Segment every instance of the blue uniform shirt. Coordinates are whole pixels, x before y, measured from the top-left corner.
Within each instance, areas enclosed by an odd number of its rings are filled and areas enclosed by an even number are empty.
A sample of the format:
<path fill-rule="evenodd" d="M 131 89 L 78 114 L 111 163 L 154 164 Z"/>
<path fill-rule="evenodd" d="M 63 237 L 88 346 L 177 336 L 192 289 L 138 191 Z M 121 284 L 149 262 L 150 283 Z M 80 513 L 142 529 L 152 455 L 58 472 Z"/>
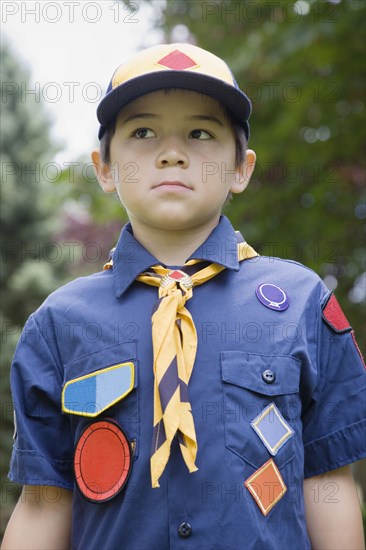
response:
<path fill-rule="evenodd" d="M 255 258 L 238 263 L 236 253 L 237 237 L 228 220 L 223 216 L 219 224 L 192 257 L 223 264 L 227 269 L 195 290 L 186 305 L 194 319 L 198 336 L 197 356 L 189 386 L 189 393 L 198 441 L 197 472 L 189 474 L 177 444 L 173 444 L 169 462 L 160 480 L 160 489 L 151 489 L 150 460 L 153 420 L 153 388 L 151 316 L 158 289 L 135 281 L 136 276 L 158 261 L 135 240 L 129 225 L 124 228 L 115 251 L 113 269 L 75 280 L 52 294 L 27 322 L 17 348 L 11 372 L 12 388 L 18 428 L 11 462 L 10 479 L 22 484 L 51 485 L 73 490 L 73 549 L 104 550 L 218 549 L 247 549 L 310 548 L 306 527 L 303 496 L 303 479 L 350 463 L 366 456 L 364 435 L 365 369 L 351 330 L 332 300 L 332 295 L 315 273 L 295 262 L 265 257 Z M 115 498 L 103 503 L 88 502 L 74 485 L 73 460 L 74 449 L 82 431 L 90 423 L 101 418 L 114 418 L 124 430 L 134 447 L 132 470 L 126 486 Z M 61 391 L 67 382 L 123 362 L 132 362 L 135 370 L 134 389 L 124 398 L 93 419 L 61 412 Z M 258 298 L 258 288 L 265 282 L 283 290 L 289 301 L 288 308 L 269 307 Z M 271 459 L 283 479 L 248 484 L 248 480 Z M 282 487 L 282 480 L 287 490 L 279 499 L 277 489 Z M 269 502 L 276 501 L 265 516 Z"/>

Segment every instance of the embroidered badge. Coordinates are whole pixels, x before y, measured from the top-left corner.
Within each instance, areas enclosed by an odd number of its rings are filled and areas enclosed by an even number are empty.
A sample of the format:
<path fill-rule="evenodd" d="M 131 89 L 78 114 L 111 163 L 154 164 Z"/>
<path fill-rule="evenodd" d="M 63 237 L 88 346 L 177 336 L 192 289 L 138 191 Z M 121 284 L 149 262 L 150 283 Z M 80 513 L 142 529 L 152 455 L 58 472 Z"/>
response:
<path fill-rule="evenodd" d="M 251 423 L 251 425 L 268 450 L 272 455 L 276 455 L 279 449 L 284 445 L 287 440 L 293 436 L 294 432 L 282 416 L 275 403 L 272 403 L 264 409 Z"/>
<path fill-rule="evenodd" d="M 351 330 L 351 326 L 343 312 L 334 294 L 331 294 L 328 300 L 323 308 L 322 316 L 324 320 L 332 329 L 338 333 L 342 333 Z"/>
<path fill-rule="evenodd" d="M 194 68 L 198 67 L 197 63 L 184 53 L 178 50 L 175 50 L 170 53 L 158 61 L 157 62 L 158 65 L 174 70 L 185 70 Z"/>
<path fill-rule="evenodd" d="M 130 362 L 115 365 L 75 379 L 67 382 L 64 387 L 62 393 L 62 411 L 71 414 L 89 417 L 94 417 L 118 402 L 131 392 L 134 386 L 134 365 Z"/>
<path fill-rule="evenodd" d="M 253 496 L 263 515 L 267 515 L 269 512 L 288 490 L 281 475 L 273 459 L 270 459 L 244 482 L 245 486 Z"/>
<path fill-rule="evenodd" d="M 287 309 L 290 305 L 290 301 L 286 293 L 283 289 L 276 285 L 271 283 L 262 283 L 257 287 L 256 291 L 256 295 L 258 299 L 262 304 L 270 309 L 277 311 L 283 311 Z"/>
<path fill-rule="evenodd" d="M 82 433 L 77 443 L 74 456 L 74 470 L 77 486 L 85 498 L 93 502 L 102 502 L 114 498 L 126 484 L 132 468 L 132 453 L 130 444 L 125 433 L 116 422 L 108 419 L 89 424 Z"/>

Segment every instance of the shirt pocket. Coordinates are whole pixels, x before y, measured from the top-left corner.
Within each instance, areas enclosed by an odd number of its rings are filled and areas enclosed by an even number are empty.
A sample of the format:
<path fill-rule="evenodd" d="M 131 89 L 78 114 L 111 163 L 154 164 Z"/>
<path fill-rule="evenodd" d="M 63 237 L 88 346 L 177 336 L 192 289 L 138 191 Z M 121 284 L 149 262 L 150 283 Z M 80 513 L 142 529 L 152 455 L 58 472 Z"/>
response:
<path fill-rule="evenodd" d="M 61 405 L 63 412 L 69 416 L 75 439 L 77 440 L 81 432 L 89 422 L 100 420 L 102 418 L 110 418 L 116 420 L 126 433 L 130 441 L 136 458 L 138 454 L 139 424 L 138 379 L 138 364 L 136 350 L 136 342 L 127 342 L 104 348 L 78 357 L 64 366 L 64 376 Z"/>
<path fill-rule="evenodd" d="M 300 361 L 290 356 L 281 355 L 273 356 L 249 353 L 238 351 L 229 351 L 221 353 L 222 380 L 223 384 L 223 416 L 226 447 L 256 469 L 260 467 L 271 457 L 275 459 L 276 464 L 280 467 L 293 459 L 295 455 L 295 440 L 299 427 L 296 422 L 299 416 L 293 412 L 298 408 L 299 399 Z M 251 423 L 255 421 L 260 433 L 253 428 Z M 258 422 L 264 413 L 265 425 Z M 272 448 L 272 452 L 268 451 L 268 446 Z"/>

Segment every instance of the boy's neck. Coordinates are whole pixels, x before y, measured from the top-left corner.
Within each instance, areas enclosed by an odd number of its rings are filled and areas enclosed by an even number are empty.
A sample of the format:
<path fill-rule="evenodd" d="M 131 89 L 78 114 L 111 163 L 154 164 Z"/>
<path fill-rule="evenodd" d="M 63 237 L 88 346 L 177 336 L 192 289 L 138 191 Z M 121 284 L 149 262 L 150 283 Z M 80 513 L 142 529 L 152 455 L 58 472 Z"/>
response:
<path fill-rule="evenodd" d="M 178 231 L 170 231 L 138 225 L 137 227 L 131 222 L 134 236 L 159 262 L 167 266 L 182 266 L 197 248 L 204 243 L 219 221 L 219 218 L 216 223 L 206 225 L 188 230 Z"/>

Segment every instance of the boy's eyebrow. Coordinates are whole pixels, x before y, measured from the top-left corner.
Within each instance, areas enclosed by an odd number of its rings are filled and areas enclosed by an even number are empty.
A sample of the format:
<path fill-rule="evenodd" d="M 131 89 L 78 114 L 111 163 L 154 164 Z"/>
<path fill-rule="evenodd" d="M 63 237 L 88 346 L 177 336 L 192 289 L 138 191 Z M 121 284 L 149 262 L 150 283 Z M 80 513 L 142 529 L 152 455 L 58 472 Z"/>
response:
<path fill-rule="evenodd" d="M 222 127 L 223 127 L 223 125 L 221 121 L 216 117 L 211 115 L 191 115 L 184 118 L 188 120 L 211 121 L 217 124 Z M 131 115 L 124 120 L 123 125 L 132 120 L 144 118 L 161 118 L 161 116 L 153 113 L 139 113 Z"/>
<path fill-rule="evenodd" d="M 223 127 L 223 123 L 216 117 L 211 115 L 191 115 L 184 118 L 192 120 L 209 121 L 214 122 L 222 127 Z"/>
<path fill-rule="evenodd" d="M 152 113 L 136 113 L 138 114 L 134 114 L 126 118 L 123 122 L 124 124 L 132 120 L 142 118 L 161 118 L 160 116 Z"/>

